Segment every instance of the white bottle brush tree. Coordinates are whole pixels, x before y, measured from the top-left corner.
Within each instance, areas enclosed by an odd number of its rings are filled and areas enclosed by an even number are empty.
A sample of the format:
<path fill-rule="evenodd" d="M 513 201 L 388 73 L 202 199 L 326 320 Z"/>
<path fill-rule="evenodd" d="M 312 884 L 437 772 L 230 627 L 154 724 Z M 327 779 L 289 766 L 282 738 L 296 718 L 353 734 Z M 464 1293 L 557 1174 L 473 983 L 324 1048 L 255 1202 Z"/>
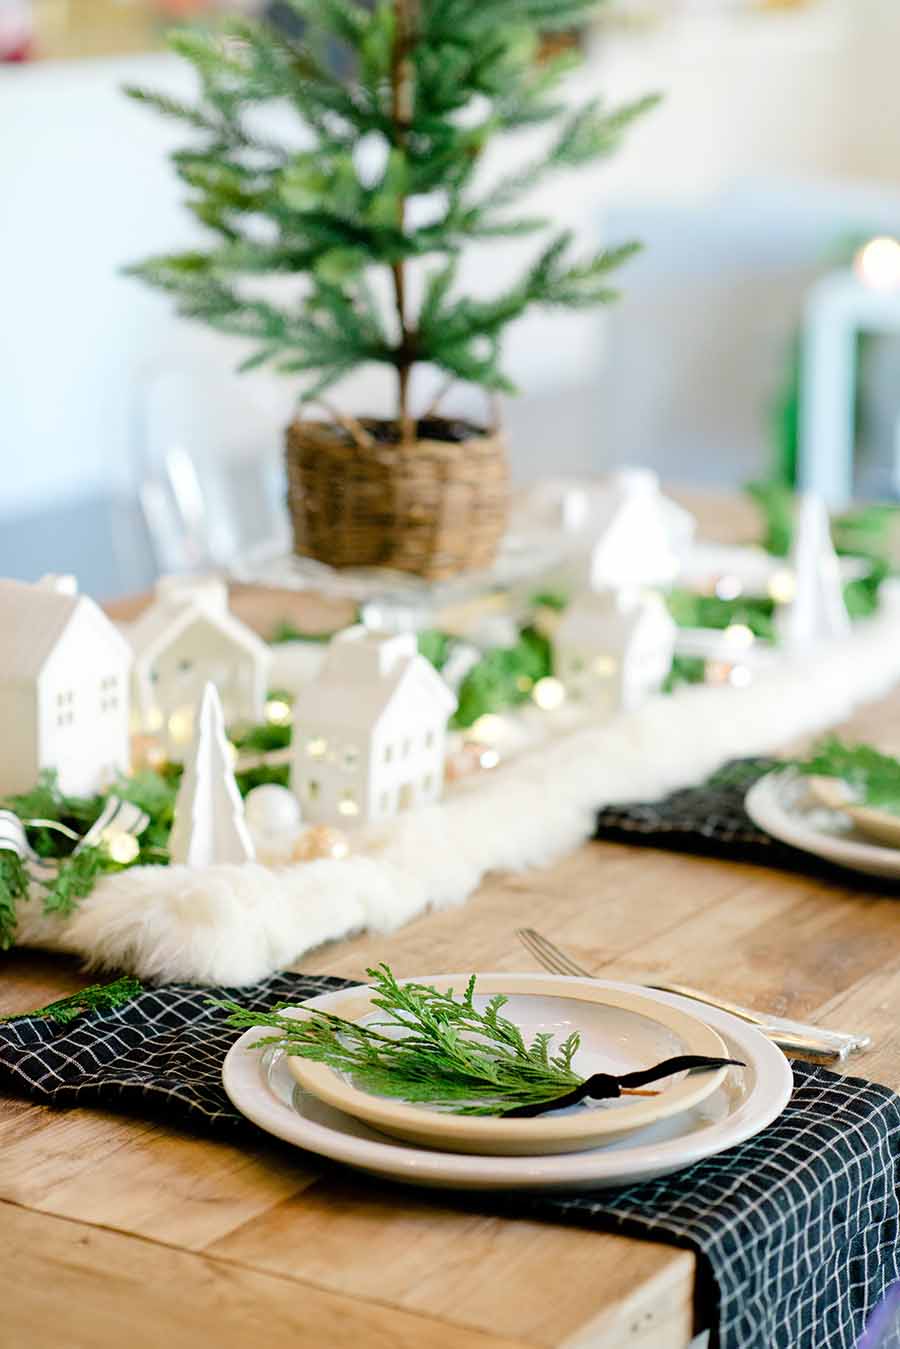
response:
<path fill-rule="evenodd" d="M 232 768 L 231 751 L 225 732 L 222 704 L 215 685 L 206 683 L 196 715 L 192 748 L 185 766 L 175 806 L 175 818 L 169 841 L 170 861 L 197 867 L 223 863 L 240 863 L 254 858 L 254 849 L 244 817 L 244 808 Z"/>
<path fill-rule="evenodd" d="M 560 96 L 560 81 L 579 57 L 573 52 L 541 62 L 541 33 L 585 23 L 597 0 L 333 0 L 285 0 L 303 21 L 301 38 L 266 23 L 233 18 L 211 31 L 179 31 L 170 44 L 195 66 L 201 95 L 193 104 L 134 87 L 131 95 L 190 127 L 194 144 L 173 154 L 175 169 L 188 190 L 188 207 L 214 237 L 209 247 L 152 258 L 130 271 L 175 296 L 180 313 L 247 340 L 253 345 L 243 369 L 267 363 L 305 378 L 304 399 L 312 401 L 361 364 L 380 363 L 396 372 L 396 432 L 404 444 L 416 440 L 420 412 L 412 408 L 410 378 L 418 362 L 439 369 L 447 384 L 465 380 L 493 393 L 513 390 L 501 364 L 501 339 L 507 325 L 533 306 L 583 308 L 614 299 L 608 275 L 634 251 L 633 243 L 576 257 L 570 232 L 512 210 L 521 195 L 558 170 L 576 168 L 612 154 L 628 124 L 656 100 L 649 97 L 609 110 L 598 98 L 574 109 Z M 460 295 L 455 284 L 458 255 L 472 243 L 532 234 L 544 236 L 523 276 L 489 298 Z M 547 145 L 534 159 L 486 185 L 475 171 L 493 138 L 540 126 L 548 127 Z M 269 103 L 296 115 L 297 127 L 283 138 L 261 132 L 258 110 Z M 270 275 L 306 278 L 301 296 L 277 301 L 255 282 Z M 411 304 L 409 268 L 423 265 L 422 303 Z M 381 305 L 370 282 L 379 270 L 388 281 L 391 304 Z M 427 223 L 418 223 L 410 204 L 426 196 L 432 208 Z M 354 419 L 329 406 L 329 414 L 356 436 L 361 429 Z"/>

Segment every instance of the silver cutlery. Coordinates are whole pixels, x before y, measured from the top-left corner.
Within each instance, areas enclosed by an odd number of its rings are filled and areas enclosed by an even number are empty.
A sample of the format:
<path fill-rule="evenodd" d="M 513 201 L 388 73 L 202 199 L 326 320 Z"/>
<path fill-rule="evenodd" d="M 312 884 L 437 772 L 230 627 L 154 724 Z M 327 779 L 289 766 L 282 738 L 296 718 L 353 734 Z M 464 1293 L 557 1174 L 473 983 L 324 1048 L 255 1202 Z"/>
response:
<path fill-rule="evenodd" d="M 754 1010 L 681 984 L 648 980 L 641 980 L 641 986 L 679 995 L 725 1011 L 754 1025 L 783 1049 L 794 1052 L 844 1060 L 849 1054 L 863 1050 L 871 1044 L 870 1035 L 839 1032 Z M 569 976 L 592 978 L 599 977 L 582 966 L 534 928 L 517 929 L 517 937 L 539 964 L 552 973 Z"/>

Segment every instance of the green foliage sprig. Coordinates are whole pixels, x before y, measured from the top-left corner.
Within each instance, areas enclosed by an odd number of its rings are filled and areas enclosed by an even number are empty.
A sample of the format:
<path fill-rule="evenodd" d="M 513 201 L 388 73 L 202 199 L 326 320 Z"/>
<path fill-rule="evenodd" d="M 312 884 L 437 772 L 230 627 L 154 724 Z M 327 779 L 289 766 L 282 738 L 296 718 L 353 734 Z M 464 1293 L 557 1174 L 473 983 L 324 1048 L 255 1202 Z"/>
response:
<path fill-rule="evenodd" d="M 841 779 L 854 789 L 861 803 L 900 813 L 900 760 L 884 754 L 867 744 L 848 745 L 835 736 L 822 741 L 808 757 L 792 760 L 790 765 L 805 776 L 821 776 Z"/>
<path fill-rule="evenodd" d="M 200 97 L 189 103 L 142 88 L 128 88 L 131 97 L 186 126 L 193 140 L 171 157 L 193 214 L 214 237 L 210 246 L 152 258 L 128 270 L 173 297 L 181 314 L 247 340 L 252 349 L 242 368 L 268 364 L 306 379 L 305 397 L 315 399 L 361 363 L 379 363 L 397 372 L 397 419 L 406 440 L 415 436 L 408 389 L 411 371 L 420 362 L 492 391 L 513 389 L 500 357 L 506 326 L 533 307 L 580 308 L 613 300 L 610 277 L 635 250 L 633 243 L 576 256 L 571 233 L 512 210 L 525 192 L 558 171 L 575 169 L 612 155 L 630 124 L 656 103 L 655 95 L 609 109 L 598 98 L 570 110 L 560 95 L 560 82 L 577 58 L 538 61 L 541 32 L 568 28 L 587 18 L 596 0 L 327 0 L 286 0 L 304 23 L 302 39 L 267 23 L 232 17 L 212 31 L 178 31 L 169 43 L 196 71 Z M 459 254 L 473 242 L 544 233 L 544 242 L 518 279 L 491 297 L 461 295 L 456 283 Z M 540 126 L 548 129 L 547 146 L 520 167 L 485 186 L 476 174 L 488 146 L 497 138 Z M 259 111 L 276 104 L 297 119 L 292 133 L 278 139 L 255 130 Z M 303 295 L 278 301 L 254 283 L 274 275 L 304 277 Z M 422 264 L 422 302 L 413 310 L 409 270 Z M 391 308 L 380 303 L 372 283 L 379 272 L 389 284 Z M 334 49 L 349 74 L 341 79 L 335 73 Z"/>
<path fill-rule="evenodd" d="M 86 1012 L 112 1010 L 124 1004 L 143 991 L 142 983 L 131 977 L 125 976 L 109 983 L 90 985 L 77 993 L 54 1001 L 40 1008 L 30 1011 L 0 1016 L 0 1023 L 4 1024 L 30 1018 L 43 1018 L 65 1025 Z"/>
<path fill-rule="evenodd" d="M 44 772 L 33 789 L 0 800 L 0 808 L 12 810 L 27 827 L 30 845 L 41 858 L 58 864 L 55 874 L 46 881 L 32 883 L 45 915 L 70 916 L 80 899 L 90 893 L 99 875 L 123 870 L 127 866 L 166 862 L 166 850 L 173 817 L 177 777 L 148 771 L 117 779 L 108 793 L 88 797 L 72 796 L 60 791 L 55 773 Z M 83 846 L 75 853 L 75 846 L 103 811 L 108 795 L 113 793 L 137 805 L 149 815 L 149 824 L 137 841 L 140 849 L 133 863 L 116 863 L 103 846 Z M 30 885 L 26 867 L 13 851 L 0 849 L 0 951 L 14 945 L 19 903 L 28 899 Z"/>
<path fill-rule="evenodd" d="M 584 1081 L 571 1066 L 581 1038 L 573 1032 L 553 1051 L 551 1034 L 540 1033 L 527 1045 L 518 1027 L 501 1014 L 507 999 L 497 994 L 480 1010 L 474 1005 L 475 975 L 471 977 L 461 998 L 415 982 L 400 984 L 386 964 L 366 971 L 374 989 L 373 1003 L 384 1015 L 384 1019 L 362 1025 L 311 1008 L 303 1021 L 284 1015 L 280 1009 L 265 1014 L 232 1002 L 215 1003 L 229 1012 L 229 1024 L 239 1029 L 268 1026 L 276 1033 L 261 1040 L 258 1045 L 277 1044 L 289 1054 L 320 1062 L 351 1076 L 356 1084 L 374 1093 L 469 1115 L 499 1115 L 511 1108 L 543 1102 L 564 1095 Z"/>

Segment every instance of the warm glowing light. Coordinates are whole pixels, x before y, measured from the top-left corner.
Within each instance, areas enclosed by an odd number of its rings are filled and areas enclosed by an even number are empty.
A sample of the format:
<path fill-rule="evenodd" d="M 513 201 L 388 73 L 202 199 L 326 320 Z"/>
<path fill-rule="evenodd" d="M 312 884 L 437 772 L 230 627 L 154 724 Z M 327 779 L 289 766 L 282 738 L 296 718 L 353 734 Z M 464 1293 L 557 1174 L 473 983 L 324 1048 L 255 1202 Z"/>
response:
<path fill-rule="evenodd" d="M 266 721 L 270 724 L 278 726 L 288 725 L 292 719 L 292 707 L 287 701 L 277 698 L 271 698 L 266 701 L 265 710 Z"/>
<path fill-rule="evenodd" d="M 355 799 L 348 797 L 344 797 L 339 802 L 337 808 L 339 813 L 345 817 L 356 816 L 359 812 L 359 807 Z"/>
<path fill-rule="evenodd" d="M 159 707 L 155 706 L 148 711 L 145 720 L 145 729 L 149 732 L 157 732 L 163 727 L 164 721 L 163 713 Z"/>
<path fill-rule="evenodd" d="M 530 692 L 534 683 L 533 679 L 529 676 L 523 675 L 516 676 L 516 686 L 518 690 L 524 693 Z"/>
<path fill-rule="evenodd" d="M 191 740 L 193 731 L 194 711 L 190 706 L 176 710 L 168 719 L 168 731 L 172 740 L 179 744 L 185 744 Z"/>
<path fill-rule="evenodd" d="M 497 750 L 493 749 L 485 749 L 479 756 L 479 763 L 482 768 L 487 769 L 491 769 L 497 766 L 500 761 L 500 756 Z"/>
<path fill-rule="evenodd" d="M 788 603 L 794 598 L 796 591 L 796 576 L 790 569 L 780 568 L 773 573 L 769 581 L 768 590 L 770 597 L 777 603 Z"/>
<path fill-rule="evenodd" d="M 735 665 L 732 669 L 729 676 L 729 682 L 733 687 L 740 688 L 748 687 L 752 680 L 752 672 L 745 666 L 739 665 Z"/>
<path fill-rule="evenodd" d="M 537 706 L 543 710 L 549 711 L 560 707 L 565 700 L 566 692 L 562 682 L 552 677 L 544 677 L 536 683 L 532 692 L 532 697 Z"/>
<path fill-rule="evenodd" d="M 102 838 L 107 852 L 112 861 L 124 865 L 130 864 L 137 858 L 140 848 L 138 841 L 133 835 L 123 830 L 109 828 L 103 831 Z"/>
<path fill-rule="evenodd" d="M 715 685 L 721 685 L 729 682 L 730 677 L 734 667 L 730 663 L 722 661 L 707 661 L 705 668 L 705 679 L 707 683 Z"/>
<path fill-rule="evenodd" d="M 603 677 L 609 677 L 615 674 L 618 668 L 618 661 L 612 656 L 605 655 L 596 657 L 592 662 L 592 670 L 594 674 Z"/>
<path fill-rule="evenodd" d="M 742 585 L 740 579 L 732 575 L 723 575 L 717 579 L 714 588 L 715 595 L 720 599 L 726 601 L 733 601 L 742 593 Z"/>
<path fill-rule="evenodd" d="M 854 263 L 855 271 L 864 284 L 876 290 L 890 290 L 900 287 L 900 241 L 890 237 L 878 237 L 869 241 L 857 254 Z"/>
<path fill-rule="evenodd" d="M 327 749 L 327 740 L 322 737 L 316 737 L 308 740 L 306 747 L 306 752 L 307 756 L 313 759 L 321 759 L 326 755 Z"/>
<path fill-rule="evenodd" d="M 494 742 L 502 737 L 506 728 L 506 723 L 503 717 L 488 712 L 477 719 L 471 728 L 469 734 L 476 740 L 486 744 Z"/>
<path fill-rule="evenodd" d="M 724 637 L 730 647 L 741 649 L 745 649 L 753 645 L 755 639 L 752 630 L 745 624 L 736 623 L 728 626 L 724 631 Z"/>

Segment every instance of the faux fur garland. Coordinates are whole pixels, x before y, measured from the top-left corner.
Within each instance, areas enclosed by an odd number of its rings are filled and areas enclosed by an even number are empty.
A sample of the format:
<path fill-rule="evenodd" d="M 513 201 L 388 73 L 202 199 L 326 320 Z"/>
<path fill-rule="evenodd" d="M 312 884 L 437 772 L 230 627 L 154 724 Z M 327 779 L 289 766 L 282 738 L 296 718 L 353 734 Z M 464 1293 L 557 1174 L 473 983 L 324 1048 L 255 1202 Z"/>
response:
<path fill-rule="evenodd" d="M 650 799 L 701 780 L 732 757 L 772 752 L 796 737 L 835 725 L 859 704 L 885 692 L 900 679 L 900 587 L 886 583 L 878 616 L 855 624 L 852 638 L 816 649 L 766 670 L 747 688 L 692 686 L 652 700 L 631 715 L 570 731 L 459 787 L 442 804 L 400 817 L 377 835 L 364 836 L 356 853 L 344 861 L 321 860 L 274 870 L 255 863 L 190 870 L 181 866 L 135 868 L 101 879 L 73 916 L 65 920 L 44 918 L 37 902 L 22 904 L 18 943 L 78 953 L 92 967 L 126 970 L 147 981 L 244 985 L 285 967 L 319 944 L 365 930 L 389 932 L 426 910 L 463 904 L 488 872 L 542 866 L 591 835 L 596 810 L 611 803 Z"/>

